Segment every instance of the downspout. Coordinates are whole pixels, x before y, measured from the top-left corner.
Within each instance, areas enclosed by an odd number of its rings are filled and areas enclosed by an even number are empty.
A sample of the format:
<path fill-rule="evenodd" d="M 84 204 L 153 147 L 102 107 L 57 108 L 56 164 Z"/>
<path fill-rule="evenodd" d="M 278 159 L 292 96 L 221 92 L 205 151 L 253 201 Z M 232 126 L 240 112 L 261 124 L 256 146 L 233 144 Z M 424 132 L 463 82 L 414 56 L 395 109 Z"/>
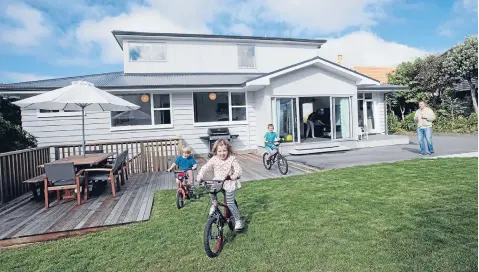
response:
<path fill-rule="evenodd" d="M 384 107 L 385 123 L 385 135 L 389 135 L 388 132 L 388 120 L 387 103 L 386 98 L 387 94 L 388 93 L 384 92 Z"/>

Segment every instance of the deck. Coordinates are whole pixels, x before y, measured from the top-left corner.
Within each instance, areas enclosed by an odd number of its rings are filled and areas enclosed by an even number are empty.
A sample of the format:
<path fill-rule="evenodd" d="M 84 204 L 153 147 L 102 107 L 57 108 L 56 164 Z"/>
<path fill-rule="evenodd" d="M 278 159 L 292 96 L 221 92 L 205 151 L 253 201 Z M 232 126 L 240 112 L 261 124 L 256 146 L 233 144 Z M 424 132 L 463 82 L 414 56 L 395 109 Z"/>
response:
<path fill-rule="evenodd" d="M 113 199 L 108 185 L 105 191 L 98 196 L 89 196 L 88 200 L 79 206 L 75 205 L 75 201 L 70 200 L 57 202 L 51 202 L 49 209 L 45 209 L 43 201 L 31 201 L 31 194 L 26 194 L 0 207 L 0 247 L 54 239 L 97 231 L 113 226 L 149 220 L 156 190 L 167 190 L 176 188 L 173 174 L 165 172 L 156 172 L 131 175 L 129 179 Z M 269 171 L 263 167 L 261 158 L 257 155 L 251 154 L 244 154 L 237 156 L 244 171 L 241 178 L 242 182 L 272 178 L 283 177 L 279 172 L 276 165 Z M 310 173 L 318 171 L 318 169 L 290 162 L 287 176 Z M 198 162 L 200 166 L 207 160 L 200 158 Z"/>

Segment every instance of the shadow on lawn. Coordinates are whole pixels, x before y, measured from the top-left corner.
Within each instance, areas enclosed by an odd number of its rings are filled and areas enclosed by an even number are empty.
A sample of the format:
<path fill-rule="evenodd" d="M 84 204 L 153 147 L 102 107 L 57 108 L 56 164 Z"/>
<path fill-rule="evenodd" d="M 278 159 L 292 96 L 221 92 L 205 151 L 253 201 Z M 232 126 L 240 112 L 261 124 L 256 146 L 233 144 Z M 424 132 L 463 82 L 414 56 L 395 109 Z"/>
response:
<path fill-rule="evenodd" d="M 241 205 L 241 203 L 238 203 L 239 209 L 245 224 L 244 229 L 240 233 L 247 233 L 249 225 L 253 223 L 255 218 L 256 214 L 261 213 L 267 210 L 270 202 L 270 197 L 267 195 L 256 195 L 252 196 L 248 196 L 248 198 L 244 200 L 244 205 Z"/>

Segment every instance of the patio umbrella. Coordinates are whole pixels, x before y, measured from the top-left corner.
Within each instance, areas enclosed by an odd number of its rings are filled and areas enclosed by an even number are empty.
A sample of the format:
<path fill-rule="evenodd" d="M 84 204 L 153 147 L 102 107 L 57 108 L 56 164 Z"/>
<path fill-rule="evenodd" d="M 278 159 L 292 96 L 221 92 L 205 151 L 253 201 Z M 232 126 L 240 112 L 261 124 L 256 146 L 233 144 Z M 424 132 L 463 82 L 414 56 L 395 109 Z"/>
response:
<path fill-rule="evenodd" d="M 139 109 L 140 107 L 127 101 L 95 87 L 92 83 L 85 81 L 73 81 L 71 85 L 57 89 L 35 96 L 14 102 L 13 103 L 23 109 L 63 110 L 75 110 L 82 111 L 82 132 L 83 140 L 82 144 L 83 150 L 83 155 L 85 155 L 86 148 L 85 143 L 84 118 L 84 111 L 126 111 Z"/>

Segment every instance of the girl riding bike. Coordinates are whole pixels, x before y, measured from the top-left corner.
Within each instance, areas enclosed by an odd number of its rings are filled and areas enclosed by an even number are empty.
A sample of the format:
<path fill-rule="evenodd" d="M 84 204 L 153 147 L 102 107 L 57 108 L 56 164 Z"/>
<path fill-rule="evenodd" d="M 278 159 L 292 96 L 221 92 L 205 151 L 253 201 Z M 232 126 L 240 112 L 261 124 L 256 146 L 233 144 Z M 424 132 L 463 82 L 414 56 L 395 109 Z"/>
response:
<path fill-rule="evenodd" d="M 237 179 L 241 176 L 242 170 L 233 152 L 230 142 L 224 139 L 218 139 L 213 146 L 213 156 L 199 171 L 197 177 L 197 181 L 202 182 L 205 172 L 213 170 L 214 176 L 213 180 L 224 180 L 223 187 L 225 194 L 227 205 L 235 220 L 235 231 L 243 230 L 244 224 L 240 217 L 239 209 L 235 203 L 235 190 L 241 188 L 241 182 Z M 229 180 L 225 180 L 229 175 Z"/>

